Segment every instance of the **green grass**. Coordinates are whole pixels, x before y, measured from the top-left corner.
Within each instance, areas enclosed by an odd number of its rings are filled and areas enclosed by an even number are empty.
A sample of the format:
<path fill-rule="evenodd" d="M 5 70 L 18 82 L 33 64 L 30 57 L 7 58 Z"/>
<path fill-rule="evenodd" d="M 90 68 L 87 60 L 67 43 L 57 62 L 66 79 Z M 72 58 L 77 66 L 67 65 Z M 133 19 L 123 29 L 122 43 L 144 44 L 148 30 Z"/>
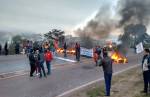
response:
<path fill-rule="evenodd" d="M 93 97 L 104 96 L 105 94 L 104 86 L 100 86 L 102 87 L 96 87 L 91 90 L 87 91 L 87 96 L 89 97 Z"/>
<path fill-rule="evenodd" d="M 120 92 L 115 93 L 116 92 L 112 89 L 114 93 L 111 96 L 112 97 L 150 97 L 150 94 L 147 95 L 139 92 L 143 89 L 143 84 L 142 73 L 141 73 L 139 68 L 134 68 L 136 69 L 129 70 L 128 72 L 122 73 L 116 76 L 113 76 L 112 85 L 113 87 L 113 84 L 116 88 L 118 85 L 119 84 L 123 84 L 125 88 L 127 85 L 128 89 L 126 90 L 125 91 L 125 92 L 119 90 Z M 105 88 L 104 83 L 102 80 L 102 84 L 99 85 L 94 87 L 95 88 L 92 88 L 87 91 L 86 92 L 87 97 L 103 97 L 105 94 L 105 90 L 104 90 Z"/>

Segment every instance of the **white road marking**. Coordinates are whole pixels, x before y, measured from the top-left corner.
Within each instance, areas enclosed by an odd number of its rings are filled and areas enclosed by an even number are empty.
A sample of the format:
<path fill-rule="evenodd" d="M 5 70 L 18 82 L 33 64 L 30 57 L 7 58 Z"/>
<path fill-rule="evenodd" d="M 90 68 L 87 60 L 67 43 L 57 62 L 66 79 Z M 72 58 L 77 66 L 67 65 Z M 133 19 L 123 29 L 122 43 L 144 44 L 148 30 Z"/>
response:
<path fill-rule="evenodd" d="M 98 82 L 104 80 L 103 76 L 102 78 L 100 78 L 96 80 L 92 81 L 80 86 L 77 86 L 77 87 L 67 91 L 55 97 L 66 97 L 64 96 L 72 93 L 78 90 L 88 86 L 90 85 Z M 140 65 L 135 65 L 130 67 L 129 67 L 125 69 L 114 73 L 113 75 L 116 75 L 131 69 L 139 66 Z"/>
<path fill-rule="evenodd" d="M 55 58 L 66 61 L 70 62 L 74 62 L 73 63 L 78 61 L 73 60 L 60 57 L 55 57 Z"/>

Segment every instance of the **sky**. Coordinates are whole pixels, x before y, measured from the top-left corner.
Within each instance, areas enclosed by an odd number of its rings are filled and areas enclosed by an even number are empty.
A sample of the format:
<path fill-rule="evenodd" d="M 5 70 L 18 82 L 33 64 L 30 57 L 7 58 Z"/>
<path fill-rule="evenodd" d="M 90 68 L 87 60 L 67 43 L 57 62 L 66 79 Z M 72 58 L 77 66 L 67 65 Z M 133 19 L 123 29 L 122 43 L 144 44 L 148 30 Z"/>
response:
<path fill-rule="evenodd" d="M 76 28 L 75 27 L 83 22 L 89 18 L 99 9 L 100 5 L 107 2 L 111 1 L 113 0 L 0 0 L 0 31 L 5 31 L 12 32 L 10 31 L 16 32 L 14 31 L 26 32 L 41 33 L 45 33 L 54 28 L 65 30 L 68 34 L 71 34 L 72 29 Z"/>

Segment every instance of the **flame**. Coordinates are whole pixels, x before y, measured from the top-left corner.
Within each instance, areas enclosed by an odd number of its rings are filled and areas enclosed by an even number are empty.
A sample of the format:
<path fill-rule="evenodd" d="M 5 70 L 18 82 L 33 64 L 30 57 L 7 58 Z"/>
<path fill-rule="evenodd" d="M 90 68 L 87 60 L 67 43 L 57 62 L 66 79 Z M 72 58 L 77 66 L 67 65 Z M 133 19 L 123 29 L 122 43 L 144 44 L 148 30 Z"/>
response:
<path fill-rule="evenodd" d="M 76 49 L 70 48 L 68 50 L 67 48 L 67 53 L 70 54 L 75 54 L 76 51 L 74 50 Z M 64 49 L 62 48 L 58 48 L 56 51 L 59 53 L 63 53 L 64 51 Z"/>
<path fill-rule="evenodd" d="M 111 57 L 114 61 L 114 62 L 119 63 L 127 63 L 127 61 L 128 61 L 126 57 L 122 56 L 119 52 L 114 52 Z"/>

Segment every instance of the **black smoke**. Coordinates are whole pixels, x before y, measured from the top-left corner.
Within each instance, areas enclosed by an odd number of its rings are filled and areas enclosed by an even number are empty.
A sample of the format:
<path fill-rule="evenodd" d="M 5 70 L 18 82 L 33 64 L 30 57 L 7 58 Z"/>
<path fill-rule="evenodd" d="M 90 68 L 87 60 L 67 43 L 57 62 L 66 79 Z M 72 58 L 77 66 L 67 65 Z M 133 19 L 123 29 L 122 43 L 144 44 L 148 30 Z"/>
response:
<path fill-rule="evenodd" d="M 80 36 L 84 46 L 89 46 L 87 47 L 93 48 L 91 47 L 95 44 L 88 44 L 90 43 L 94 43 L 92 42 L 93 38 L 95 40 L 104 39 L 108 38 L 108 37 L 112 30 L 114 30 L 116 25 L 114 20 L 111 17 L 112 13 L 111 12 L 111 8 L 110 4 L 103 4 L 99 9 L 99 10 L 95 16 L 94 18 L 89 21 L 88 22 L 84 28 L 83 26 L 83 29 L 80 28 L 75 31 L 75 34 L 78 36 Z"/>
<path fill-rule="evenodd" d="M 120 50 L 122 51 L 127 51 L 127 50 L 131 45 L 131 42 L 134 41 L 134 47 L 140 42 L 142 42 L 146 37 L 144 36 L 148 33 L 146 33 L 147 29 L 148 24 L 149 26 L 150 14 L 150 0 L 120 0 L 118 3 L 119 13 L 121 17 L 121 19 L 119 23 L 119 27 L 124 29 L 124 31 L 123 35 L 120 36 L 120 39 L 122 43 L 120 46 Z M 123 49 L 127 49 L 125 50 Z M 127 52 L 123 52 L 125 53 Z"/>
<path fill-rule="evenodd" d="M 119 23 L 120 25 L 121 26 L 122 26 L 130 24 L 140 24 L 147 25 L 149 24 L 150 16 L 149 18 L 150 14 L 150 0 L 120 0 L 118 3 L 118 7 L 120 10 L 119 9 L 119 14 L 120 14 L 122 19 L 121 19 Z"/>

